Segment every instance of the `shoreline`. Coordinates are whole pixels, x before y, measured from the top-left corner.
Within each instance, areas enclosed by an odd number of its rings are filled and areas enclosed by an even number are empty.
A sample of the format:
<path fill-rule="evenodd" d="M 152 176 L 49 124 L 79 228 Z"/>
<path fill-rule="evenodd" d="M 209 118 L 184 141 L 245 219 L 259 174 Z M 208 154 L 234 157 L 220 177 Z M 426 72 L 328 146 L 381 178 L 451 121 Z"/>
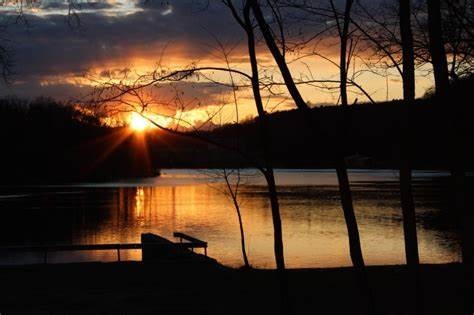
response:
<path fill-rule="evenodd" d="M 0 313 L 5 314 L 41 313 L 68 314 L 96 313 L 105 314 L 251 314 L 278 313 L 278 284 L 275 270 L 256 269 L 248 270 L 230 268 L 217 263 L 173 262 L 153 262 L 75 263 L 68 264 L 0 266 L 0 280 L 1 286 Z M 323 314 L 356 314 L 360 303 L 353 267 L 334 268 L 288 269 L 289 289 L 294 314 L 318 313 Z M 463 302 L 461 294 L 465 285 L 462 267 L 458 262 L 448 264 L 422 265 L 420 269 L 425 301 L 426 314 L 462 314 Z M 412 282 L 405 265 L 367 266 L 368 279 L 374 296 L 375 308 L 378 314 L 404 314 L 409 307 L 405 302 L 407 289 Z"/>
<path fill-rule="evenodd" d="M 66 187 L 127 187 L 142 184 L 154 179 L 163 178 L 162 176 L 123 177 L 117 178 L 112 178 L 75 180 L 69 181 L 25 181 L 21 183 L 15 183 L 11 184 L 0 182 L 0 188 L 7 188 L 11 189 L 18 188 L 43 188 Z M 446 179 L 450 177 L 449 170 L 432 168 L 418 168 L 413 170 L 414 174 L 414 181 L 425 181 L 426 177 L 430 180 L 439 178 Z M 283 174 L 290 173 L 313 173 L 330 174 L 335 173 L 335 168 L 326 167 L 320 168 L 275 168 L 275 172 Z M 391 173 L 400 171 L 396 168 L 348 168 L 349 173 L 358 174 L 366 173 L 369 174 Z M 166 171 L 177 172 L 190 172 L 221 171 L 221 168 L 163 168 L 161 172 L 166 173 Z M 253 168 L 241 168 L 242 172 L 251 171 L 257 173 L 257 170 Z M 474 171 L 468 170 L 466 174 L 468 178 L 474 177 Z M 352 180 L 354 183 L 363 182 L 373 182 L 371 180 L 365 181 Z M 395 180 L 381 180 L 376 182 L 395 182 Z"/>

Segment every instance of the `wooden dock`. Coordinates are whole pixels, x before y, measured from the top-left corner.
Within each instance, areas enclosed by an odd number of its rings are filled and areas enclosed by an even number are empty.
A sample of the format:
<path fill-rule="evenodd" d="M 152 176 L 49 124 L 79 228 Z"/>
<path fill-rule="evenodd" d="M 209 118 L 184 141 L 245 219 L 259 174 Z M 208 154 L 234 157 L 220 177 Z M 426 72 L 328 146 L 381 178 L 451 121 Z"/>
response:
<path fill-rule="evenodd" d="M 117 254 L 117 261 L 121 261 L 121 250 L 127 250 L 142 249 L 142 261 L 197 259 L 203 259 L 214 260 L 207 257 L 207 242 L 198 239 L 181 232 L 174 232 L 174 237 L 179 238 L 180 242 L 173 242 L 156 234 L 148 233 L 141 234 L 141 243 L 120 243 L 98 244 L 58 245 L 43 245 L 21 246 L 10 246 L 0 247 L 0 254 L 3 252 L 38 252 L 43 253 L 43 263 L 48 264 L 48 254 L 54 252 L 77 251 L 90 251 L 115 250 Z M 203 255 L 195 253 L 193 250 L 203 248 Z"/>

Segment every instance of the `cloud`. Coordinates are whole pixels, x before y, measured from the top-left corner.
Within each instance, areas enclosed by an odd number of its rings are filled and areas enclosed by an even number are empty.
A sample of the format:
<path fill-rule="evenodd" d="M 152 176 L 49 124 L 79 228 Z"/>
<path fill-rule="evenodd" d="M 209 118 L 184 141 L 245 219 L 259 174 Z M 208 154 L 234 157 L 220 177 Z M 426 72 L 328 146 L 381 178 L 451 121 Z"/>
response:
<path fill-rule="evenodd" d="M 26 15 L 45 16 L 52 15 L 67 15 L 72 12 L 83 13 L 92 13 L 90 12 L 100 13 L 106 15 L 126 15 L 141 10 L 139 3 L 137 1 L 123 0 L 75 0 L 71 1 L 67 0 L 44 0 L 30 1 L 4 0 L 0 4 L 0 11 L 7 15 L 17 15 L 19 11 L 20 11 Z"/>
<path fill-rule="evenodd" d="M 64 99 L 75 98 L 88 93 L 92 84 L 84 76 L 92 73 L 96 78 L 118 76 L 128 71 L 131 76 L 145 73 L 155 68 L 158 62 L 170 68 L 187 67 L 195 62 L 201 65 L 224 65 L 221 52 L 216 49 L 215 37 L 229 47 L 234 47 L 231 57 L 232 63 L 244 71 L 248 71 L 248 60 L 245 36 L 227 8 L 219 1 L 197 0 L 152 1 L 138 0 L 80 0 L 78 14 L 80 25 L 71 27 L 66 13 L 69 8 L 66 0 L 43 0 L 35 7 L 24 12 L 28 25 L 10 25 L 3 36 L 12 39 L 11 47 L 14 53 L 14 83 L 8 87 L 0 86 L 0 96 L 15 94 L 21 97 L 32 97 L 43 95 Z M 204 82 L 197 83 L 187 82 L 180 86 L 186 97 L 199 99 L 201 104 L 216 105 L 228 92 L 225 88 Z M 337 75 L 337 68 L 312 56 L 307 59 L 290 64 L 295 77 L 305 77 L 300 74 L 310 69 L 317 79 L 330 78 Z M 287 29 L 291 36 L 302 34 L 308 38 L 329 22 L 324 19 L 311 19 L 292 12 L 293 27 Z M 260 35 L 258 47 L 262 71 L 278 79 L 278 72 Z M 316 49 L 328 57 L 337 57 L 338 52 L 337 43 L 324 42 Z M 314 102 L 327 101 L 327 97 L 310 87 L 302 88 L 305 98 Z M 0 19 L 14 12 L 3 6 L 0 10 Z M 380 89 L 385 88 L 384 83 L 379 81 Z M 166 96 L 172 93 L 168 91 L 162 93 Z M 344 3 L 338 0 L 337 5 Z"/>
<path fill-rule="evenodd" d="M 29 14 L 25 16 L 29 26 L 11 25 L 8 29 L 7 37 L 14 39 L 14 61 L 15 79 L 22 82 L 28 81 L 30 87 L 35 88 L 27 94 L 44 94 L 52 91 L 44 89 L 40 83 L 53 77 L 74 75 L 80 77 L 92 69 L 102 69 L 101 71 L 118 68 L 129 68 L 140 71 L 149 70 L 164 56 L 166 64 L 188 64 L 192 61 L 211 59 L 213 41 L 210 34 L 215 33 L 221 40 L 235 43 L 242 39 L 242 34 L 224 6 L 213 5 L 204 10 L 197 10 L 196 0 L 180 0 L 164 6 L 159 4 L 149 5 L 143 2 L 85 2 L 80 5 L 96 10 L 78 10 L 81 23 L 81 28 L 71 28 L 67 23 L 67 17 L 63 14 L 56 14 L 57 10 L 64 9 L 64 2 L 51 1 L 45 2 L 41 5 L 42 14 Z M 110 15 L 107 10 L 119 7 L 123 9 L 128 6 L 131 13 Z M 67 84 L 58 84 L 58 89 L 67 88 Z M 0 92 L 5 93 L 4 87 Z"/>

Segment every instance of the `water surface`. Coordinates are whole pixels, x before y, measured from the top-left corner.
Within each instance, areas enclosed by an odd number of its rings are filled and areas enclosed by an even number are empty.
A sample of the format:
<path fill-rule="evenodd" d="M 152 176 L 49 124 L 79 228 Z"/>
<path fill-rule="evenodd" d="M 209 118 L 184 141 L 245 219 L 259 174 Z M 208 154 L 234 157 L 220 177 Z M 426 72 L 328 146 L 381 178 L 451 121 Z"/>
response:
<path fill-rule="evenodd" d="M 237 217 L 229 196 L 226 192 L 220 171 L 198 170 L 164 170 L 161 177 L 102 183 L 81 183 L 73 185 L 5 187 L 0 189 L 0 245 L 29 244 L 86 244 L 139 242 L 141 233 L 150 231 L 172 239 L 173 231 L 181 231 L 209 242 L 208 254 L 226 265 L 235 266 L 242 265 Z M 289 267 L 333 267 L 350 265 L 347 235 L 339 199 L 336 177 L 334 170 L 277 170 L 276 175 L 281 206 L 286 260 Z M 352 170 L 350 176 L 363 250 L 367 264 L 404 264 L 403 235 L 398 190 L 398 172 L 390 170 Z M 419 244 L 421 261 L 425 263 L 442 263 L 460 260 L 459 238 L 455 230 L 452 217 L 447 209 L 445 190 L 438 182 L 445 177 L 445 173 L 422 171 L 415 173 L 415 193 Z M 271 212 L 263 180 L 254 171 L 244 170 L 239 191 L 249 258 L 252 266 L 273 268 L 273 240 Z M 116 252 L 53 253 L 48 258 L 52 262 L 101 260 L 108 261 L 116 259 Z M 39 253 L 2 255 L 0 264 L 41 262 L 43 256 Z M 139 251 L 122 252 L 122 259 L 139 260 L 141 256 Z"/>

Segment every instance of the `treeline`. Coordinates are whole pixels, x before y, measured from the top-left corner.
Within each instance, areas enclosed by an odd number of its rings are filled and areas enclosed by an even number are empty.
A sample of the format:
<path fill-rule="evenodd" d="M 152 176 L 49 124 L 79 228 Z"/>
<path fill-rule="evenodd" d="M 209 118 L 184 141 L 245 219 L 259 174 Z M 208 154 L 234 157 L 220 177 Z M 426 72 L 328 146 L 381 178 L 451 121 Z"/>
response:
<path fill-rule="evenodd" d="M 0 137 L 3 149 L 1 168 L 3 182 L 43 182 L 93 180 L 102 180 L 153 175 L 158 168 L 190 167 L 195 168 L 249 167 L 254 166 L 235 152 L 244 152 L 254 160 L 260 160 L 262 155 L 260 139 L 255 136 L 259 124 L 254 120 L 236 125 L 227 125 L 211 131 L 200 131 L 198 135 L 225 145 L 226 149 L 200 141 L 194 136 L 189 138 L 155 130 L 144 134 L 133 134 L 127 127 L 115 128 L 104 126 L 98 118 L 46 97 L 29 102 L 18 99 L 0 99 Z M 399 162 L 403 116 L 401 100 L 384 103 L 352 105 L 344 113 L 341 107 L 329 106 L 312 109 L 313 120 L 316 124 L 317 140 L 312 142 L 313 134 L 297 110 L 274 113 L 268 117 L 268 126 L 272 135 L 269 146 L 274 165 L 278 167 L 293 168 L 332 167 L 342 139 L 346 138 L 345 154 L 349 167 L 396 168 Z M 450 100 L 454 106 L 442 106 L 430 98 L 417 100 L 412 106 L 408 124 L 413 146 L 411 150 L 413 165 L 417 168 L 450 169 L 450 148 L 453 142 L 451 121 L 456 121 L 466 139 L 474 133 L 474 126 L 471 122 L 473 111 L 467 99 L 473 87 L 473 79 L 468 79 L 452 88 Z M 474 165 L 474 142 L 464 141 L 472 145 L 464 147 L 462 157 L 471 169 Z M 345 129 L 340 128 L 343 120 L 352 122 Z"/>
<path fill-rule="evenodd" d="M 335 106 L 320 107 L 312 109 L 313 120 L 317 134 L 317 139 L 313 139 L 314 135 L 306 123 L 307 118 L 295 110 L 275 113 L 268 116 L 268 127 L 272 136 L 269 145 L 272 159 L 276 167 L 300 168 L 305 167 L 334 167 L 334 160 L 340 149 L 342 141 L 345 137 L 344 154 L 350 167 L 395 168 L 399 165 L 400 149 L 402 142 L 402 129 L 404 122 L 403 101 L 392 101 L 383 103 L 352 105 L 345 109 Z M 410 110 L 409 120 L 406 124 L 411 138 L 410 158 L 417 169 L 449 169 L 452 145 L 455 140 L 452 135 L 455 126 L 459 132 L 455 135 L 460 142 L 471 144 L 463 147 L 463 152 L 459 155 L 471 169 L 474 165 L 474 142 L 465 141 L 474 133 L 474 125 L 471 120 L 474 111 L 468 100 L 474 85 L 474 78 L 468 78 L 451 87 L 448 99 L 451 105 L 438 104 L 436 98 L 432 97 L 416 100 Z M 165 145 L 169 140 L 156 141 L 152 144 L 159 164 L 165 167 L 213 167 L 234 166 L 249 166 L 245 159 L 231 151 L 179 137 L 172 137 L 175 144 L 172 148 Z M 254 161 L 262 157 L 262 144 L 256 135 L 258 126 L 256 119 L 237 125 L 227 125 L 212 131 L 200 132 L 199 135 L 234 148 L 240 152 L 246 152 Z"/>
<path fill-rule="evenodd" d="M 71 181 L 111 179 L 133 176 L 141 176 L 148 175 L 150 170 L 140 163 L 136 162 L 135 150 L 137 139 L 126 134 L 128 128 L 110 128 L 102 125 L 100 119 L 66 104 L 47 98 L 39 98 L 32 101 L 28 101 L 15 98 L 0 99 L 0 142 L 2 147 L 1 160 L 1 179 L 4 184 L 15 184 Z"/>

